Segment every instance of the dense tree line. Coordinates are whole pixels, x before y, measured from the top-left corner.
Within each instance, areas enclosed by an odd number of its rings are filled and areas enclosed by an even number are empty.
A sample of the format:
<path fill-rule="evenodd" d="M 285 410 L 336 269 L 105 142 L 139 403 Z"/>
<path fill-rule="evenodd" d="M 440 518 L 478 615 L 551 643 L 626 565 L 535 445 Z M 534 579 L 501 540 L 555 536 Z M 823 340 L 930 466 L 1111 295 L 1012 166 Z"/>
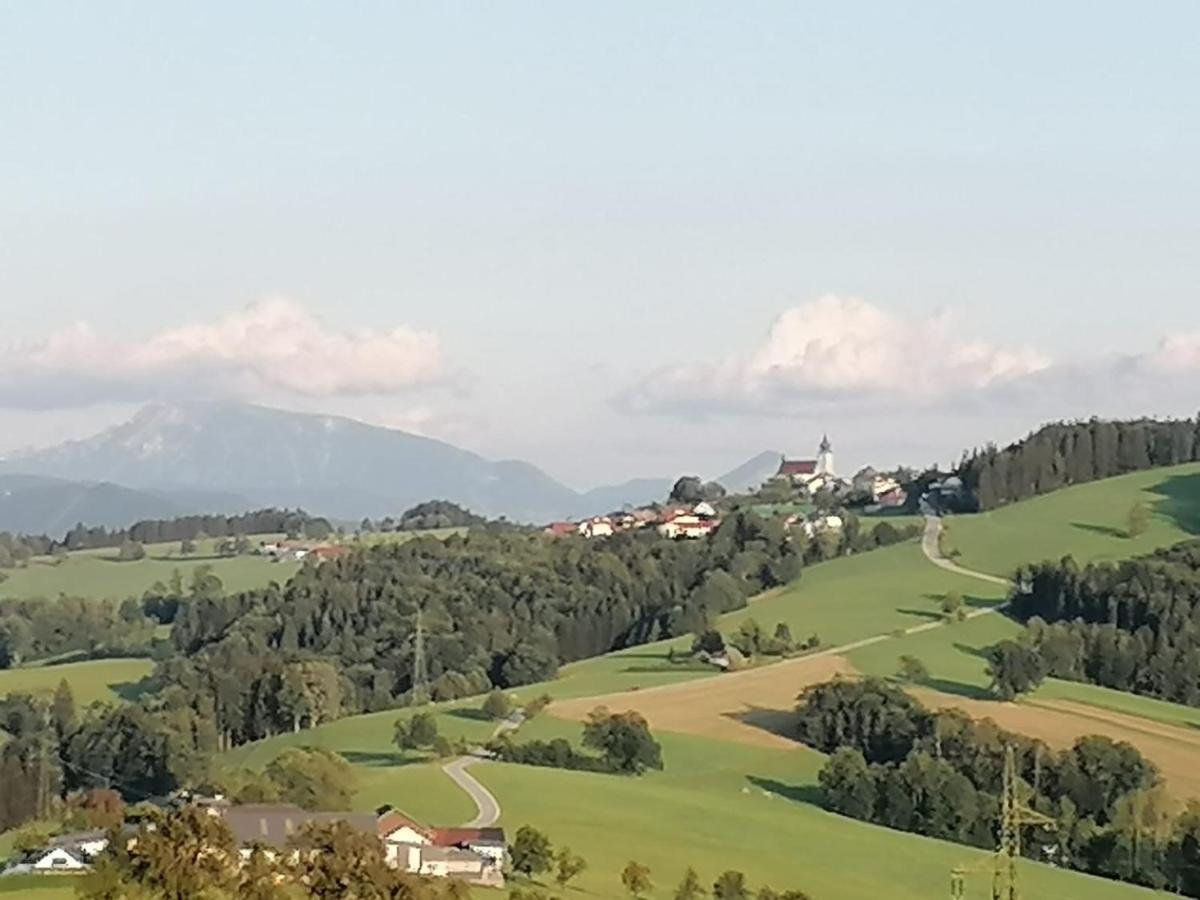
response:
<path fill-rule="evenodd" d="M 1002 449 L 991 445 L 964 458 L 957 471 L 978 510 L 986 510 L 1061 488 L 1130 472 L 1200 460 L 1200 419 L 1110 421 L 1093 419 L 1085 422 L 1056 423 L 1045 426 L 1025 438 Z"/>
<path fill-rule="evenodd" d="M 1200 896 L 1200 806 L 1190 806 L 1177 817 L 1154 768 L 1134 747 L 1099 735 L 1080 738 L 1071 748 L 1056 752 L 1031 739 L 1003 731 L 990 721 L 976 722 L 958 711 L 930 712 L 895 686 L 876 680 L 857 682 L 840 680 L 812 688 L 803 695 L 798 711 L 797 733 L 803 742 L 832 755 L 819 775 L 827 806 L 840 813 L 886 826 L 981 847 L 994 846 L 1006 746 L 1015 748 L 1025 804 L 1057 822 L 1057 830 L 1029 828 L 1023 838 L 1026 854 L 1102 876 Z"/>
<path fill-rule="evenodd" d="M 66 654 L 75 654 L 91 658 L 115 656 L 148 656 L 153 650 L 155 620 L 146 616 L 142 602 L 132 599 L 119 602 L 108 599 L 65 597 L 53 601 L 0 599 L 0 669 L 15 667 L 23 663 Z"/>
<path fill-rule="evenodd" d="M 142 520 L 125 529 L 110 530 L 102 527 L 88 527 L 80 523 L 70 530 L 60 543 L 70 550 L 119 547 L 127 541 L 143 544 L 193 541 L 200 537 L 221 538 L 255 534 L 283 534 L 320 540 L 332 534 L 334 530 L 328 520 L 310 515 L 301 510 L 292 511 L 269 508 L 235 515 L 194 515 L 168 519 Z"/>
<path fill-rule="evenodd" d="M 31 819 L 47 817 L 62 796 L 72 791 L 117 788 L 129 802 L 163 796 L 182 786 L 203 781 L 217 744 L 210 711 L 192 709 L 178 690 L 163 692 L 136 702 L 115 706 L 96 704 L 84 711 L 77 710 L 69 686 L 63 681 L 52 698 L 16 693 L 0 699 L 0 729 L 8 736 L 0 747 L 0 830 Z"/>
<path fill-rule="evenodd" d="M 426 530 L 456 527 L 473 527 L 486 524 L 486 519 L 452 502 L 444 500 L 432 500 L 417 504 L 403 513 L 395 524 L 395 530 L 400 531 Z"/>
<path fill-rule="evenodd" d="M 1010 597 L 1010 614 L 1028 625 L 1021 641 L 1002 643 L 991 651 L 992 674 L 1002 694 L 1020 693 L 1050 675 L 1158 697 L 1200 707 L 1200 541 L 1191 540 L 1145 557 L 1114 564 L 1102 563 L 1079 568 L 1071 558 L 1024 567 L 1016 573 L 1017 586 Z"/>

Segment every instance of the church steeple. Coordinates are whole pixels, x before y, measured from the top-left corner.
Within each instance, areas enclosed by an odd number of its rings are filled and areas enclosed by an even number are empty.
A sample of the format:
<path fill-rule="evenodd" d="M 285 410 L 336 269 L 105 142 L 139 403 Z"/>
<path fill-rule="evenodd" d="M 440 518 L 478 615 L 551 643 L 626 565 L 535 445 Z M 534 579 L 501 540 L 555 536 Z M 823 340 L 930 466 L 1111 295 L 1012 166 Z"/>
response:
<path fill-rule="evenodd" d="M 834 464 L 832 446 L 827 434 L 822 437 L 816 462 L 816 470 L 818 474 L 830 476 L 834 476 Z"/>

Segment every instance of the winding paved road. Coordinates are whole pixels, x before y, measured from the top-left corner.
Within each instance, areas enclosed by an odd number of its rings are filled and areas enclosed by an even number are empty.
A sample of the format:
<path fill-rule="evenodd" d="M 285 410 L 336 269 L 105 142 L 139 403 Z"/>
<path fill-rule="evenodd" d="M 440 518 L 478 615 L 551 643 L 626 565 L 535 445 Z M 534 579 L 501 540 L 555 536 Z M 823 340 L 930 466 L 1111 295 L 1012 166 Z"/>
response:
<path fill-rule="evenodd" d="M 922 539 L 922 550 L 929 561 L 938 566 L 948 571 L 1007 587 L 1011 586 L 1011 582 L 1007 579 L 997 576 L 968 569 L 959 565 L 948 559 L 942 554 L 939 544 L 939 538 L 942 527 L 941 517 L 927 512 L 925 516 L 925 527 Z"/>
<path fill-rule="evenodd" d="M 501 809 L 497 800 L 472 774 L 467 771 L 468 767 L 479 761 L 479 757 L 463 756 L 444 765 L 443 770 L 459 787 L 467 793 L 476 806 L 477 814 L 473 819 L 465 823 L 463 827 L 472 828 L 480 828 L 492 826 L 500 819 Z"/>
<path fill-rule="evenodd" d="M 483 754 L 482 748 L 475 748 L 470 755 L 461 756 L 443 765 L 443 770 L 460 788 L 466 792 L 476 806 L 477 812 L 474 818 L 462 826 L 469 828 L 482 828 L 492 826 L 499 820 L 502 811 L 498 801 L 493 794 L 468 771 L 469 767 L 486 758 Z M 524 721 L 524 715 L 518 711 L 498 725 L 492 736 L 493 738 L 507 732 L 516 730 Z"/>

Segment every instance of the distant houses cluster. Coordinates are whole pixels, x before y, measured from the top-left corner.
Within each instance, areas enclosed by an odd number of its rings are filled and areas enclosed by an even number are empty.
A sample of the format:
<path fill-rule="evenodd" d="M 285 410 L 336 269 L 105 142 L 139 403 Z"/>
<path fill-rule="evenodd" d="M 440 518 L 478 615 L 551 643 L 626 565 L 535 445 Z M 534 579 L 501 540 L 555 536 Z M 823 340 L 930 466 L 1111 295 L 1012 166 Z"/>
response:
<path fill-rule="evenodd" d="M 380 839 L 388 864 L 405 872 L 432 877 L 453 877 L 476 884 L 499 887 L 504 885 L 503 871 L 506 861 L 506 842 L 503 828 L 430 828 L 387 806 L 377 813 L 311 812 L 290 804 L 233 805 L 220 796 L 192 800 L 208 814 L 223 819 L 238 843 L 243 860 L 249 857 L 255 846 L 277 856 L 290 852 L 289 843 L 306 825 L 342 822 Z M 3 875 L 82 872 L 91 868 L 96 857 L 108 848 L 109 834 L 102 830 L 52 837 L 45 846 L 26 852 L 4 871 Z M 129 840 L 136 841 L 136 832 L 127 825 Z"/>
<path fill-rule="evenodd" d="M 778 471 L 755 494 L 763 500 L 774 494 L 775 502 L 755 507 L 778 514 L 789 506 L 793 509 L 786 519 L 786 525 L 810 538 L 823 531 L 841 530 L 844 517 L 824 510 L 852 507 L 870 513 L 902 508 L 909 498 L 900 480 L 867 466 L 849 479 L 839 476 L 835 470 L 833 448 L 828 436 L 823 436 L 815 458 L 781 458 Z M 720 514 L 714 503 L 706 500 L 692 504 L 671 503 L 665 506 L 649 506 L 572 521 L 553 522 L 542 529 L 547 536 L 601 538 L 624 532 L 653 528 L 663 537 L 671 539 L 696 539 L 708 536 L 720 525 Z"/>
<path fill-rule="evenodd" d="M 863 505 L 867 512 L 901 508 L 907 501 L 907 494 L 897 478 L 882 474 L 870 467 L 865 467 L 848 480 L 838 475 L 835 470 L 833 450 L 828 436 L 824 436 L 819 446 L 817 457 L 809 459 L 782 459 L 774 480 L 784 482 L 790 487 L 809 497 L 814 497 L 822 492 L 828 492 L 838 499 L 853 498 Z"/>
<path fill-rule="evenodd" d="M 553 537 L 581 536 L 587 538 L 607 537 L 619 533 L 654 528 L 664 537 L 672 539 L 688 539 L 705 537 L 719 526 L 720 520 L 716 508 L 705 500 L 695 504 L 669 504 L 661 508 L 646 507 L 573 521 L 554 522 L 544 528 L 544 533 Z"/>
<path fill-rule="evenodd" d="M 271 541 L 262 543 L 259 548 L 259 553 L 277 562 L 286 561 L 303 561 L 309 559 L 316 561 L 324 561 L 348 555 L 352 551 L 347 546 L 301 541 Z"/>

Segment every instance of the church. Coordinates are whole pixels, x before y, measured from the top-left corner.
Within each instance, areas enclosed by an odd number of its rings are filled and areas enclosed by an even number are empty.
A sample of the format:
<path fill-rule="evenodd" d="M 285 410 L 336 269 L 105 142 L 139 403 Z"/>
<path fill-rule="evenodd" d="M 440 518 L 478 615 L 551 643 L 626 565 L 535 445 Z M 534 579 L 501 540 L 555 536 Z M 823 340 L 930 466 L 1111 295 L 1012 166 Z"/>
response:
<path fill-rule="evenodd" d="M 794 459 L 782 458 L 777 477 L 788 478 L 793 484 L 807 486 L 815 482 L 825 482 L 836 479 L 832 446 L 827 435 L 824 435 L 818 449 L 818 453 L 815 459 Z"/>

